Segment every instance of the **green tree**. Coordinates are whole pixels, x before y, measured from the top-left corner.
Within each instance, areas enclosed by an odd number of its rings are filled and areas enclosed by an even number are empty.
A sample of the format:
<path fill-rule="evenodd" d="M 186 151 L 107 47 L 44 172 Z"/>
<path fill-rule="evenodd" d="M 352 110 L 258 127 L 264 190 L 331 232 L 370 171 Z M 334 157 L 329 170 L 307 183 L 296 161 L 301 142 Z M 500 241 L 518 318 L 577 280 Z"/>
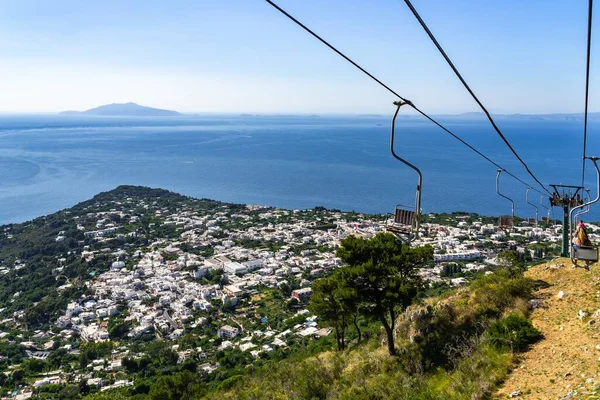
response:
<path fill-rule="evenodd" d="M 46 366 L 46 362 L 42 360 L 38 359 L 32 358 L 21 364 L 21 367 L 26 370 L 29 374 L 33 374 L 42 372 Z"/>
<path fill-rule="evenodd" d="M 352 280 L 347 278 L 352 276 L 351 274 L 345 275 L 343 269 L 333 276 L 338 281 L 338 287 L 335 291 L 334 294 L 337 301 L 340 305 L 342 310 L 342 314 L 349 320 L 350 320 L 355 329 L 358 336 L 358 342 L 361 342 L 362 338 L 362 333 L 358 324 L 358 320 L 361 310 L 361 297 L 354 286 L 352 286 Z"/>
<path fill-rule="evenodd" d="M 505 251 L 501 253 L 497 256 L 497 260 L 498 264 L 505 268 L 512 273 L 519 274 L 525 270 L 525 267 L 521 260 L 523 257 L 518 255 L 521 254 L 511 250 L 512 251 Z"/>
<path fill-rule="evenodd" d="M 349 236 L 341 241 L 341 246 L 337 251 L 337 255 L 349 266 L 339 270 L 344 276 L 345 285 L 355 290 L 359 299 L 363 313 L 380 321 L 386 332 L 389 355 L 396 355 L 393 332 L 397 313 L 410 305 L 423 285 L 417 273 L 419 268 L 423 266 L 433 258 L 433 250 L 431 246 L 413 248 L 400 242 L 391 234 L 381 233 L 370 239 L 365 239 L 361 237 Z"/>
<path fill-rule="evenodd" d="M 11 377 L 12 377 L 12 380 L 15 385 L 21 382 L 26 376 L 26 372 L 22 369 L 18 369 L 14 370 Z"/>
<path fill-rule="evenodd" d="M 153 341 L 146 347 L 146 351 L 151 360 L 156 364 L 162 366 L 173 366 L 177 364 L 178 358 L 178 354 L 172 350 L 166 342 L 162 341 Z"/>
<path fill-rule="evenodd" d="M 231 300 L 225 300 L 225 301 L 220 308 L 221 312 L 226 313 L 233 313 L 235 310 L 235 306 L 232 302 Z"/>
<path fill-rule="evenodd" d="M 189 371 L 185 370 L 172 376 L 160 376 L 156 382 L 152 386 L 149 392 L 149 398 L 153 400 L 185 400 L 190 399 L 198 395 L 199 391 L 197 386 L 199 382 L 199 376 Z"/>
<path fill-rule="evenodd" d="M 129 374 L 133 374 L 138 372 L 139 370 L 139 365 L 134 358 L 125 357 L 121 360 L 121 364 Z"/>
<path fill-rule="evenodd" d="M 112 340 L 117 340 L 122 338 L 126 336 L 130 329 L 131 323 L 127 321 L 125 321 L 115 318 L 110 318 L 108 326 L 108 331 L 109 335 Z"/>
<path fill-rule="evenodd" d="M 345 333 L 347 325 L 347 316 L 339 297 L 339 287 L 340 281 L 336 279 L 336 273 L 332 277 L 322 278 L 314 282 L 312 286 L 313 294 L 311 297 L 311 302 L 308 309 L 334 328 L 338 350 L 343 350 L 345 347 Z"/>
<path fill-rule="evenodd" d="M 58 398 L 61 400 L 69 400 L 73 399 L 73 400 L 82 398 L 81 397 L 79 387 L 74 385 L 67 385 L 62 388 L 58 394 Z"/>
<path fill-rule="evenodd" d="M 120 389 L 115 389 L 107 391 L 95 393 L 86 397 L 86 400 L 125 400 L 131 398 L 125 388 L 118 388 Z"/>

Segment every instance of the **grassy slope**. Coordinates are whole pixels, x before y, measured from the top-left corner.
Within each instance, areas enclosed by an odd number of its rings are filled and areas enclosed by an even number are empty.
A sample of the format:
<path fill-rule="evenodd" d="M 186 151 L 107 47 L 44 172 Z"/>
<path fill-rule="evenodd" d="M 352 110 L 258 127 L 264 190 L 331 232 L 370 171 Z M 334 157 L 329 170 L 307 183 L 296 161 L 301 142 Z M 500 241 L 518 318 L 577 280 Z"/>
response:
<path fill-rule="evenodd" d="M 520 364 L 511 374 L 497 394 L 496 398 L 504 398 L 513 391 L 520 390 L 523 394 L 518 398 L 529 399 L 557 399 L 573 391 L 579 392 L 577 398 L 600 398 L 600 390 L 593 391 L 595 387 L 600 387 L 600 348 L 596 348 L 600 343 L 600 316 L 590 323 L 590 316 L 600 308 L 600 265 L 593 265 L 589 272 L 581 268 L 573 269 L 569 261 L 564 258 L 550 263 L 536 266 L 527 271 L 526 276 L 546 282 L 549 286 L 538 290 L 533 296 L 544 301 L 544 307 L 534 310 L 530 317 L 534 326 L 544 333 L 545 338 L 521 356 Z M 581 320 L 578 316 L 579 309 L 585 311 L 588 315 Z M 561 300 L 556 296 L 560 291 L 564 291 L 565 296 Z"/>
<path fill-rule="evenodd" d="M 504 380 L 514 365 L 516 354 L 496 348 L 487 340 L 485 334 L 473 334 L 479 325 L 486 326 L 495 320 L 493 315 L 505 315 L 526 309 L 528 280 L 521 278 L 509 279 L 490 276 L 471 286 L 437 298 L 429 299 L 426 304 L 400 318 L 397 335 L 400 356 L 396 358 L 388 356 L 378 339 L 341 353 L 327 352 L 302 360 L 286 360 L 232 379 L 204 398 L 213 399 L 392 399 L 420 400 L 439 399 L 487 399 Z M 455 350 L 455 358 L 423 372 L 421 360 L 426 356 L 440 358 L 447 348 L 446 344 Z M 408 337 L 418 337 L 419 345 L 409 342 Z M 523 293 L 526 298 L 521 298 L 519 293 Z"/>

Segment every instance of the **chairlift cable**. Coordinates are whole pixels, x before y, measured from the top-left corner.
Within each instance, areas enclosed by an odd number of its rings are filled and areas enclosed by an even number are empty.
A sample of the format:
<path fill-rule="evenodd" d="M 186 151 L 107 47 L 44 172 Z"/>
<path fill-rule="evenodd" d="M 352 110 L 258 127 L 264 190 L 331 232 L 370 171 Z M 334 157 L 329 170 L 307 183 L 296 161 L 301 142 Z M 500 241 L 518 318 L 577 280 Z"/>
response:
<path fill-rule="evenodd" d="M 420 109 L 414 105 L 411 101 L 404 98 L 365 69 L 328 42 L 290 14 L 284 10 L 271 0 L 264 0 L 285 16 L 292 21 L 351 64 L 395 96 L 406 103 L 421 115 L 449 134 L 497 168 L 501 169 L 508 175 L 527 187 L 532 186 L 527 183 L 498 164 L 481 152 L 437 121 Z M 545 194 L 534 188 L 531 189 L 542 194 Z M 550 193 L 543 185 L 546 192 Z"/>
<path fill-rule="evenodd" d="M 584 186 L 585 173 L 586 157 L 587 132 L 588 116 L 589 85 L 590 71 L 591 38 L 592 26 L 592 20 L 593 0 L 589 0 L 588 13 L 587 40 L 587 48 L 586 71 L 585 96 L 584 121 L 583 144 L 582 169 L 582 179 L 581 186 Z"/>
<path fill-rule="evenodd" d="M 490 114 L 489 112 L 470 87 L 441 46 L 435 37 L 409 0 L 405 0 L 405 2 L 429 37 L 446 61 L 465 88 L 482 110 L 493 127 L 494 129 L 511 151 L 524 167 L 532 178 L 549 194 L 551 193 L 540 181 L 533 173 L 527 164 L 519 155 L 501 131 Z"/>

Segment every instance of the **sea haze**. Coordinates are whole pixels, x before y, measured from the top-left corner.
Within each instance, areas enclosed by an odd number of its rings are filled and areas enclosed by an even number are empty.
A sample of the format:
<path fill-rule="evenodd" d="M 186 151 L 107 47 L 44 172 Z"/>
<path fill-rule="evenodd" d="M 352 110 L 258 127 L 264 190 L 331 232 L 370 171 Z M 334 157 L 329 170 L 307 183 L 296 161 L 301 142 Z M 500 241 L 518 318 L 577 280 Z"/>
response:
<path fill-rule="evenodd" d="M 286 116 L 189 116 L 150 118 L 62 116 L 0 116 L 0 223 L 20 222 L 65 208 L 124 183 L 164 188 L 188 195 L 230 202 L 260 204 L 289 208 L 307 208 L 318 206 L 375 213 L 391 212 L 397 203 L 413 203 L 417 176 L 392 158 L 389 151 L 389 118 L 377 116 L 347 117 Z M 416 118 L 399 118 L 397 151 L 423 170 L 423 212 L 446 212 L 464 210 L 490 215 L 510 213 L 510 204 L 495 194 L 495 168 L 429 122 Z M 544 183 L 580 184 L 581 176 L 582 121 L 514 120 L 500 120 L 501 129 Z M 522 179 L 534 183 L 485 120 L 453 117 L 442 120 L 449 128 Z M 514 198 L 518 216 L 534 216 L 533 208 L 525 203 L 525 188 L 505 175 L 501 184 L 503 191 Z M 598 134 L 600 122 L 592 121 L 588 138 L 588 154 L 600 154 Z M 595 184 L 595 175 L 590 164 L 587 174 L 589 184 Z M 600 219 L 600 212 L 593 210 L 590 219 Z M 539 204 L 540 194 L 533 194 L 530 200 Z"/>

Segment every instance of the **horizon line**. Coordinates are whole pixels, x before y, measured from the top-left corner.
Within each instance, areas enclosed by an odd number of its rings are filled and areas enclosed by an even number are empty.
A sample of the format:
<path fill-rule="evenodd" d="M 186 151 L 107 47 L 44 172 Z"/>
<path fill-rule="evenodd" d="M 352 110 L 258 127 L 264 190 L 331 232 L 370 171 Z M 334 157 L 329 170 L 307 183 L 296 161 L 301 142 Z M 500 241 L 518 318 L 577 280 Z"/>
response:
<path fill-rule="evenodd" d="M 6 111 L 0 110 L 0 115 L 47 116 L 61 116 L 66 118 L 73 117 L 93 117 L 97 118 L 108 117 L 129 117 L 152 118 L 172 118 L 207 115 L 248 116 L 248 117 L 257 116 L 303 116 L 307 117 L 324 116 L 348 116 L 371 117 L 387 117 L 387 114 L 375 112 L 360 113 L 344 112 L 325 112 L 321 113 L 309 112 L 259 112 L 245 111 L 241 112 L 227 111 L 185 111 L 185 112 L 168 109 L 161 110 L 176 111 L 181 115 L 173 116 L 147 116 L 125 115 L 93 115 L 84 113 L 72 115 L 62 114 L 63 112 L 72 110 L 56 111 Z M 584 112 L 557 112 L 535 113 L 492 113 L 492 115 L 501 116 L 518 116 L 522 117 L 533 116 L 584 116 Z M 442 117 L 473 116 L 486 116 L 482 111 L 467 111 L 458 113 L 432 113 L 431 115 Z M 420 117 L 420 114 L 405 114 L 401 117 Z M 588 111 L 588 115 L 593 114 L 600 114 L 600 111 Z"/>

